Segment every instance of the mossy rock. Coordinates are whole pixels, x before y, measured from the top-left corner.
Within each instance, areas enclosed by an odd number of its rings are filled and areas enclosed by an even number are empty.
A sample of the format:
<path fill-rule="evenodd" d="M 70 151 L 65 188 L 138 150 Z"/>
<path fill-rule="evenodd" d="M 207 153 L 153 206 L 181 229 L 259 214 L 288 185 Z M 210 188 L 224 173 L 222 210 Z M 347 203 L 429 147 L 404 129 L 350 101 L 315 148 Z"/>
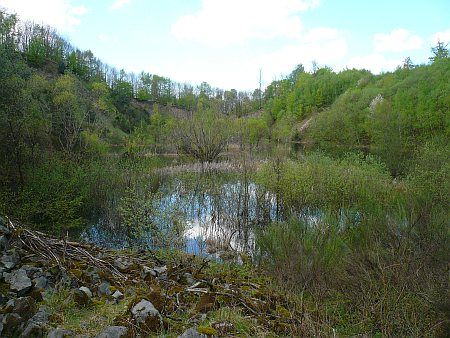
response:
<path fill-rule="evenodd" d="M 210 326 L 199 326 L 198 325 L 197 330 L 200 334 L 204 334 L 208 336 L 216 336 L 218 335 L 218 331 L 212 327 Z"/>

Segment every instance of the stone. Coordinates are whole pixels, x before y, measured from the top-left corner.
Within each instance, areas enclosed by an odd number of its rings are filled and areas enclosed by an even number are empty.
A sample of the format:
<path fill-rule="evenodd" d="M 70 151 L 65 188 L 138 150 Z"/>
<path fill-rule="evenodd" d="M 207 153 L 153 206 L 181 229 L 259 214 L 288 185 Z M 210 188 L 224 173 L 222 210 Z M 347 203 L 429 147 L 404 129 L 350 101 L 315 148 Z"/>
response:
<path fill-rule="evenodd" d="M 133 264 L 132 262 L 125 259 L 121 257 L 119 257 L 114 261 L 114 265 L 119 271 L 124 272 L 128 272 L 132 266 Z"/>
<path fill-rule="evenodd" d="M 128 328 L 123 326 L 108 326 L 96 337 L 99 338 L 118 338 L 127 337 L 128 333 Z"/>
<path fill-rule="evenodd" d="M 5 281 L 10 284 L 10 289 L 16 292 L 19 296 L 23 296 L 24 295 L 31 290 L 32 284 L 30 279 L 27 275 L 25 270 L 23 269 L 19 269 L 5 275 Z"/>
<path fill-rule="evenodd" d="M 33 278 L 37 276 L 37 274 L 38 274 L 42 273 L 42 269 L 34 266 L 28 265 L 23 265 L 21 268 L 25 270 L 29 278 Z"/>
<path fill-rule="evenodd" d="M 75 333 L 73 331 L 64 329 L 62 328 L 57 328 L 50 330 L 48 333 L 47 338 L 62 338 L 75 337 Z"/>
<path fill-rule="evenodd" d="M 33 316 L 36 310 L 36 303 L 34 299 L 30 297 L 22 297 L 15 300 L 12 312 L 20 314 L 21 317 L 25 320 L 27 320 Z"/>
<path fill-rule="evenodd" d="M 8 244 L 9 242 L 6 236 L 7 235 L 1 235 L 0 238 L 0 251 L 3 251 L 7 249 L 8 248 Z"/>
<path fill-rule="evenodd" d="M 40 323 L 34 322 L 29 322 L 25 327 L 20 336 L 22 338 L 40 338 L 44 337 L 44 334 L 46 330 L 44 325 Z"/>
<path fill-rule="evenodd" d="M 19 329 L 23 321 L 22 317 L 16 313 L 7 313 L 3 318 L 3 324 L 2 337 L 12 337 L 17 336 L 17 332 Z"/>
<path fill-rule="evenodd" d="M 150 268 L 146 266 L 143 266 L 143 269 L 141 273 L 141 277 L 145 280 L 147 280 L 150 276 L 155 277 L 157 276 L 156 270 L 155 272 L 154 269 Z"/>
<path fill-rule="evenodd" d="M 4 218 L 0 216 L 0 233 L 4 234 L 5 235 L 9 235 L 11 234 L 11 230 L 7 227 L 7 222 Z"/>
<path fill-rule="evenodd" d="M 112 294 L 112 298 L 117 301 L 118 301 L 124 298 L 124 294 L 118 290 L 117 290 Z"/>
<path fill-rule="evenodd" d="M 39 276 L 41 277 L 34 278 L 32 281 L 36 288 L 41 289 L 43 290 L 47 288 L 48 284 L 48 279 L 44 276 Z"/>
<path fill-rule="evenodd" d="M 182 277 L 182 281 L 187 285 L 190 286 L 196 283 L 196 281 L 190 273 L 186 272 L 187 273 L 184 273 Z"/>
<path fill-rule="evenodd" d="M 193 327 L 185 331 L 182 335 L 178 336 L 178 338 L 207 338 L 207 335 L 199 333 L 195 327 Z"/>
<path fill-rule="evenodd" d="M 92 297 L 92 293 L 89 288 L 85 287 L 81 287 L 79 288 L 74 290 L 73 294 L 74 300 L 78 305 L 83 306 L 89 304 Z"/>
<path fill-rule="evenodd" d="M 15 251 L 10 255 L 4 253 L 0 261 L 5 268 L 5 269 L 10 270 L 14 268 L 19 262 L 20 261 L 19 257 Z"/>
<path fill-rule="evenodd" d="M 98 294 L 101 296 L 109 296 L 111 295 L 110 284 L 107 282 L 102 282 L 98 287 Z"/>
<path fill-rule="evenodd" d="M 143 299 L 131 308 L 131 312 L 137 324 L 142 327 L 142 325 L 145 329 L 154 330 L 162 325 L 162 318 L 159 312 L 152 303 L 145 299 Z"/>
<path fill-rule="evenodd" d="M 167 272 L 167 266 L 165 265 L 160 267 L 155 267 L 152 269 L 156 272 L 157 276 L 164 274 Z"/>

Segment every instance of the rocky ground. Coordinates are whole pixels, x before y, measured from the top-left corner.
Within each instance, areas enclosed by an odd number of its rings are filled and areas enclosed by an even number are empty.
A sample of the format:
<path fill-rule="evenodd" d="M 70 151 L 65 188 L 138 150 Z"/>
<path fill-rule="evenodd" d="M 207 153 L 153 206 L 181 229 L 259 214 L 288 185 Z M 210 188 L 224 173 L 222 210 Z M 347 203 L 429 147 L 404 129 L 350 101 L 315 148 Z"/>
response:
<path fill-rule="evenodd" d="M 249 265 L 237 266 L 210 262 L 201 258 L 180 253 L 109 251 L 56 238 L 37 232 L 31 231 L 8 220 L 0 219 L 0 247 L 1 251 L 0 268 L 0 336 L 5 337 L 195 337 L 232 336 L 287 336 L 301 334 L 300 328 L 308 319 L 285 297 L 276 292 L 268 278 L 260 274 Z"/>

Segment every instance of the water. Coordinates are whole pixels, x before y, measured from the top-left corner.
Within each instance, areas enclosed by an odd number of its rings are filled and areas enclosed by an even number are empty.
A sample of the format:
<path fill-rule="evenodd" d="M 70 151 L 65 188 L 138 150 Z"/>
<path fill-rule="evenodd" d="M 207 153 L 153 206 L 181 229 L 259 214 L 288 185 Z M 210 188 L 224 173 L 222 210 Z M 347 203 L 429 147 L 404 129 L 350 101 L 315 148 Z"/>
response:
<path fill-rule="evenodd" d="M 271 222 L 280 218 L 275 195 L 267 191 L 252 181 L 238 175 L 201 174 L 174 176 L 166 176 L 159 187 L 146 201 L 134 201 L 136 205 L 147 205 L 144 221 L 131 228 L 123 218 L 114 219 L 102 217 L 88 227 L 82 234 L 82 238 L 87 242 L 110 248 L 124 248 L 128 247 L 151 248 L 177 248 L 193 254 L 219 256 L 225 253 L 241 252 L 252 253 L 255 245 L 255 229 L 265 226 Z M 141 229 L 141 223 L 147 224 Z M 128 218 L 133 218 L 138 212 Z"/>

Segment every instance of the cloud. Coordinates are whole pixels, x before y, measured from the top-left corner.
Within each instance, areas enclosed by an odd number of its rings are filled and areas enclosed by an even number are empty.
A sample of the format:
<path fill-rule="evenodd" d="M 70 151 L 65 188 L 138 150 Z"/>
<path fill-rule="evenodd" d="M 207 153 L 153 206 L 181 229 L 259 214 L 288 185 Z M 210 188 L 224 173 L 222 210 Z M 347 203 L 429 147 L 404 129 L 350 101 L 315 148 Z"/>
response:
<path fill-rule="evenodd" d="M 302 25 L 298 13 L 317 6 L 320 0 L 249 0 L 245 1 L 239 0 L 203 0 L 201 9 L 196 13 L 180 17 L 173 25 L 171 30 L 173 35 L 180 40 L 192 41 L 211 46 L 225 46 L 253 39 L 271 39 L 281 37 L 294 38 L 299 36 L 302 30 Z"/>
<path fill-rule="evenodd" d="M 41 0 L 37 1 L 19 0 L 0 0 L 0 7 L 4 7 L 11 12 L 15 12 L 23 20 L 29 20 L 50 25 L 61 31 L 72 31 L 81 21 L 80 17 L 87 13 L 87 8 L 83 6 L 73 6 L 70 0 Z"/>
<path fill-rule="evenodd" d="M 131 3 L 131 0 L 115 0 L 112 4 L 110 8 L 114 10 L 119 9 L 126 5 Z"/>
<path fill-rule="evenodd" d="M 110 40 L 110 36 L 104 33 L 100 33 L 98 36 L 98 39 L 102 42 L 109 42 Z"/>
<path fill-rule="evenodd" d="M 297 64 L 303 64 L 306 68 L 310 68 L 314 60 L 321 66 L 327 65 L 331 66 L 335 66 L 339 65 L 346 55 L 348 51 L 348 47 L 347 40 L 339 30 L 331 28 L 314 28 L 306 32 L 296 40 L 294 44 L 290 44 L 272 53 L 263 56 L 259 58 L 258 63 L 267 73 L 274 74 L 285 75 L 291 72 Z"/>
<path fill-rule="evenodd" d="M 448 30 L 435 33 L 432 38 L 431 40 L 434 46 L 435 45 L 436 45 L 438 41 L 442 42 L 445 44 L 450 43 L 450 29 L 448 29 Z"/>
<path fill-rule="evenodd" d="M 361 56 L 357 56 L 352 58 L 348 61 L 346 65 L 349 68 L 366 69 L 376 74 L 383 72 L 395 70 L 395 68 L 403 63 L 403 60 L 400 58 L 393 58 L 387 59 L 384 55 L 380 54 L 371 54 L 369 55 Z"/>
<path fill-rule="evenodd" d="M 375 34 L 374 39 L 374 48 L 375 52 L 400 52 L 413 50 L 422 48 L 423 41 L 421 37 L 414 35 L 408 31 L 404 29 L 400 28 L 401 29 L 396 29 L 387 34 L 381 33 Z"/>

